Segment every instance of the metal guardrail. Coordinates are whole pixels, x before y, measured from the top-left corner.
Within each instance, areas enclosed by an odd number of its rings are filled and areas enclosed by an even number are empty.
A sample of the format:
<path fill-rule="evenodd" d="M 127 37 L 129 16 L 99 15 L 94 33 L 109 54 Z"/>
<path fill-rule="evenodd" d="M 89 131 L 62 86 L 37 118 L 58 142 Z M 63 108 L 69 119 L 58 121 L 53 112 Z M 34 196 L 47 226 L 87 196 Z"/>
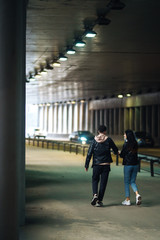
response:
<path fill-rule="evenodd" d="M 144 161 L 151 163 L 150 164 L 150 171 L 152 178 L 154 175 L 154 171 L 155 173 L 154 168 L 154 164 L 156 163 L 160 164 L 160 158 L 158 157 L 150 156 L 148 155 L 138 154 L 139 164 L 139 172 L 141 169 L 141 162 Z"/>
<path fill-rule="evenodd" d="M 36 138 L 26 138 L 26 141 L 28 141 L 28 144 L 31 145 L 39 147 L 40 145 L 43 149 L 44 148 L 46 144 L 46 148 L 49 148 L 58 150 L 69 151 L 70 153 L 75 152 L 76 154 L 80 153 L 83 154 L 84 157 L 86 153 L 86 149 L 88 152 L 89 145 L 84 145 L 70 142 L 50 140 L 46 139 Z M 150 156 L 148 155 L 138 154 L 138 158 L 140 163 L 139 166 L 139 173 L 141 169 L 141 162 L 144 161 L 149 162 L 150 164 L 150 169 L 151 175 L 153 178 L 154 174 L 154 163 L 156 163 L 160 164 L 160 158 L 158 157 Z M 119 156 L 117 153 L 116 158 L 116 164 L 118 167 L 119 163 Z"/>
<path fill-rule="evenodd" d="M 31 145 L 39 147 L 40 145 L 43 149 L 45 146 L 49 149 L 49 148 L 58 150 L 69 151 L 71 154 L 71 152 L 75 152 L 76 154 L 81 153 L 82 153 L 84 157 L 86 153 L 86 149 L 88 152 L 89 145 L 85 145 L 73 143 L 61 141 L 50 140 L 46 139 L 34 138 L 26 138 L 26 141 L 28 141 L 28 145 Z"/>

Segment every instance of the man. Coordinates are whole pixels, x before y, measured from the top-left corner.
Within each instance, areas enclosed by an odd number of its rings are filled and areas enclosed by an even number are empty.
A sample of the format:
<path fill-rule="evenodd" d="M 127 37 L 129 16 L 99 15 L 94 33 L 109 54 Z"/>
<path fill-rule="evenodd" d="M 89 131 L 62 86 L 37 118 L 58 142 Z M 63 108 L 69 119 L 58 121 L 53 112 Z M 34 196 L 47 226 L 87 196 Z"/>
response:
<path fill-rule="evenodd" d="M 85 167 L 86 171 L 88 171 L 89 165 L 92 155 L 93 155 L 93 159 L 92 168 L 93 166 L 92 185 L 93 197 L 91 203 L 91 205 L 99 207 L 103 206 L 103 199 L 108 180 L 108 178 L 110 170 L 110 165 L 113 161 L 111 155 L 111 148 L 116 155 L 118 152 L 118 148 L 110 137 L 106 136 L 106 126 L 102 125 L 98 127 L 98 134 L 94 139 L 89 148 L 88 151 L 85 163 Z M 99 190 L 98 189 L 99 179 L 100 183 Z"/>

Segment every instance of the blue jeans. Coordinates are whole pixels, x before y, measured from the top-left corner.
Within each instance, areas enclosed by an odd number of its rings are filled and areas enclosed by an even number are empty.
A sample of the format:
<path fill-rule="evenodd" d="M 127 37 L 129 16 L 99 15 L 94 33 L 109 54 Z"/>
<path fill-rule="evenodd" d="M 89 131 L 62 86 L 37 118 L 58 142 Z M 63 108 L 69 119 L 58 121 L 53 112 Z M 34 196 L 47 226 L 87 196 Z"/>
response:
<path fill-rule="evenodd" d="M 136 184 L 136 180 L 138 169 L 138 165 L 125 165 L 124 168 L 124 176 L 125 192 L 125 197 L 130 197 L 130 184 L 134 192 L 138 191 L 137 185 Z"/>
<path fill-rule="evenodd" d="M 99 201 L 102 201 L 104 196 L 105 190 L 107 185 L 110 169 L 110 165 L 95 165 L 97 166 L 93 166 L 92 184 L 93 195 L 96 194 L 98 194 L 98 197 Z M 100 182 L 99 190 L 98 191 L 99 180 Z"/>

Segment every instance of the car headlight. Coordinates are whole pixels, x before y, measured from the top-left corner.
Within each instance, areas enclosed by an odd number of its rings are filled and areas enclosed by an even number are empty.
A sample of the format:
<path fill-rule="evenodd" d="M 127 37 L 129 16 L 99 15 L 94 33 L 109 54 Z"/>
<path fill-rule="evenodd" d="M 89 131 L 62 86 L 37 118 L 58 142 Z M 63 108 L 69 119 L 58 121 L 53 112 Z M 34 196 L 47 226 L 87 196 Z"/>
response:
<path fill-rule="evenodd" d="M 79 138 L 82 140 L 80 141 L 87 141 L 87 139 L 88 138 L 84 137 Z"/>

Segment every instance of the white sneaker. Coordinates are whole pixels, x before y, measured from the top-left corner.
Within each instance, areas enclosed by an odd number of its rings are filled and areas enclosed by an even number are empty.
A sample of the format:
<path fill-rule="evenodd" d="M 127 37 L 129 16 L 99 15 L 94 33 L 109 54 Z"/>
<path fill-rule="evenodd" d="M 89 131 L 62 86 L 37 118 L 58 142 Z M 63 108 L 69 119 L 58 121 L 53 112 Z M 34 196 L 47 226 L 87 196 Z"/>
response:
<path fill-rule="evenodd" d="M 142 200 L 141 196 L 139 195 L 140 194 L 136 195 L 136 205 L 140 205 L 141 204 L 141 200 Z"/>
<path fill-rule="evenodd" d="M 91 205 L 94 205 L 92 206 L 96 205 L 96 203 L 98 199 L 97 193 L 96 195 L 95 193 L 91 201 Z"/>
<path fill-rule="evenodd" d="M 122 203 L 122 205 L 130 206 L 131 204 L 130 200 L 124 200 Z"/>

